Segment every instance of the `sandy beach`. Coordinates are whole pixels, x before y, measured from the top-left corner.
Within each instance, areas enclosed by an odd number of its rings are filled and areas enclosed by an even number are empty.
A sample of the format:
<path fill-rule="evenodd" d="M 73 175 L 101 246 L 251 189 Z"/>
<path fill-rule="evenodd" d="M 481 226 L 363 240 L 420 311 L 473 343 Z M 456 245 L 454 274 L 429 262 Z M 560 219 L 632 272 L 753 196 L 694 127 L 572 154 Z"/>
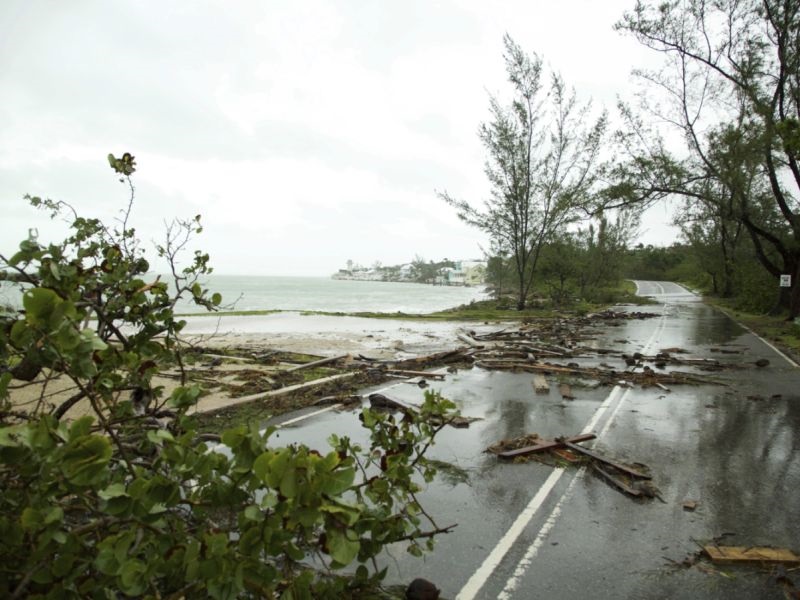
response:
<path fill-rule="evenodd" d="M 187 324 L 182 336 L 190 343 L 206 347 L 236 347 L 280 350 L 325 356 L 333 356 L 347 353 L 355 355 L 360 354 L 372 358 L 407 358 L 453 348 L 464 344 L 457 337 L 460 332 L 466 330 L 484 331 L 497 329 L 498 324 L 448 321 L 377 319 L 342 316 L 306 315 L 295 312 L 281 312 L 267 315 L 219 317 L 207 316 L 186 318 Z"/>
<path fill-rule="evenodd" d="M 193 374 L 202 381 L 207 393 L 201 397 L 193 412 L 215 411 L 247 402 L 259 397 L 267 403 L 282 393 L 267 388 L 261 392 L 240 397 L 231 395 L 231 387 L 241 385 L 243 376 L 248 379 L 259 378 L 267 384 L 281 366 L 265 366 L 245 357 L 269 352 L 286 352 L 328 357 L 347 355 L 381 359 L 405 359 L 463 347 L 465 343 L 458 338 L 459 333 L 468 330 L 482 332 L 499 329 L 499 324 L 415 320 L 377 319 L 358 317 L 307 315 L 296 312 L 282 312 L 263 315 L 214 317 L 210 316 L 186 317 L 187 325 L 182 334 L 183 340 L 190 345 L 202 348 L 207 359 L 191 367 Z M 12 401 L 20 409 L 33 408 L 40 400 L 56 407 L 77 390 L 71 383 L 63 378 L 52 379 L 43 387 L 41 377 L 36 383 L 17 385 L 12 391 Z M 153 384 L 164 388 L 164 398 L 178 385 L 177 371 L 173 370 L 153 379 Z M 81 400 L 67 412 L 66 417 L 72 419 L 93 412 L 87 400 Z M 244 358 L 238 360 L 226 359 L 225 364 L 213 364 L 214 352 L 229 352 L 233 350 Z M 292 386 L 287 386 L 286 392 L 292 392 Z"/>

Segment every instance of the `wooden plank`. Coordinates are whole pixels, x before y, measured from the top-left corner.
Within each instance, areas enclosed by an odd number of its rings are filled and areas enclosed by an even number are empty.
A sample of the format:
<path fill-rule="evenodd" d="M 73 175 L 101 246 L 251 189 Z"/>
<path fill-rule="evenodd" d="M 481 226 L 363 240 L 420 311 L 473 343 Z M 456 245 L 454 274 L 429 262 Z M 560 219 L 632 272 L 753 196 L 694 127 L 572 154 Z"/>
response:
<path fill-rule="evenodd" d="M 545 376 L 537 373 L 534 376 L 532 384 L 537 394 L 545 394 L 549 393 L 550 386 Z"/>
<path fill-rule="evenodd" d="M 567 443 L 577 443 L 591 440 L 596 438 L 595 434 L 584 434 L 565 439 L 564 441 L 550 440 L 543 441 L 539 444 L 506 451 L 496 454 L 503 458 L 512 458 L 541 451 L 562 447 Z"/>
<path fill-rule="evenodd" d="M 478 343 L 471 337 L 463 333 L 457 334 L 457 338 L 465 343 L 469 346 L 473 348 L 479 349 L 483 349 L 485 347 Z"/>
<path fill-rule="evenodd" d="M 787 549 L 764 547 L 724 546 L 708 545 L 702 548 L 714 563 L 728 564 L 761 563 L 766 562 L 800 566 L 800 556 Z"/>
<path fill-rule="evenodd" d="M 569 440 L 565 440 L 564 445 L 570 449 L 585 455 L 598 461 L 606 464 L 618 470 L 626 473 L 634 477 L 642 479 L 653 479 L 650 475 L 645 474 L 609 459 L 584 447 L 577 445 Z"/>
<path fill-rule="evenodd" d="M 635 497 L 639 497 L 643 495 L 642 491 L 631 487 L 626 483 L 620 479 L 614 476 L 609 472 L 605 470 L 595 463 L 593 463 L 592 467 L 595 473 L 612 485 L 627 494 Z"/>
<path fill-rule="evenodd" d="M 559 384 L 559 392 L 563 399 L 574 400 L 575 398 L 571 391 L 571 386 L 565 383 Z"/>
<path fill-rule="evenodd" d="M 582 459 L 569 450 L 564 448 L 554 448 L 551 452 L 566 461 L 570 463 L 579 463 Z"/>
<path fill-rule="evenodd" d="M 439 373 L 422 371 L 409 370 L 395 369 L 387 369 L 386 372 L 387 374 L 398 375 L 406 377 L 420 377 L 432 379 L 443 380 L 445 376 L 443 373 Z"/>
<path fill-rule="evenodd" d="M 351 372 L 334 375 L 299 384 L 284 387 L 276 390 L 272 390 L 234 398 L 221 398 L 211 402 L 206 401 L 200 409 L 197 405 L 189 410 L 189 414 L 200 413 L 212 413 L 245 403 L 279 396 L 294 392 L 311 388 L 335 381 L 345 379 L 353 378 L 359 373 Z"/>
<path fill-rule="evenodd" d="M 338 361 L 350 357 L 346 354 L 340 356 L 325 358 L 319 360 L 306 363 L 287 369 L 285 372 L 292 372 L 300 370 L 324 365 Z"/>

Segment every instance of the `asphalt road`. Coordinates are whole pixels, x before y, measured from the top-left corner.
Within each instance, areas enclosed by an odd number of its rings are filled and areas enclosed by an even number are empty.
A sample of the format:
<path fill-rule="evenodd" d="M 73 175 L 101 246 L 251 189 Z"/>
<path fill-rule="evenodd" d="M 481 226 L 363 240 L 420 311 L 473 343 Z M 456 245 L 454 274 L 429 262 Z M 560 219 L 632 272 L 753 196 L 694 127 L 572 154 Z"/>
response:
<path fill-rule="evenodd" d="M 698 550 L 698 544 L 726 533 L 725 544 L 746 546 L 767 545 L 800 549 L 800 369 L 761 340 L 684 289 L 669 282 L 637 282 L 639 294 L 652 296 L 661 303 L 644 309 L 662 315 L 655 319 L 625 321 L 598 334 L 596 345 L 651 355 L 663 348 L 680 347 L 693 357 L 715 358 L 741 367 L 713 373 L 707 386 L 671 386 L 671 390 L 618 388 L 575 389 L 576 400 L 564 401 L 553 384 L 549 395 L 534 394 L 531 375 L 468 369 L 449 376 L 435 387 L 458 404 L 463 415 L 482 418 L 468 429 L 444 429 L 431 457 L 458 465 L 468 478 L 441 476 L 424 491 L 423 503 L 440 525 L 459 524 L 453 533 L 438 538 L 435 552 L 420 561 L 396 548 L 387 559 L 389 583 L 403 583 L 422 576 L 436 583 L 445 598 L 469 599 L 666 598 L 784 598 L 781 586 L 770 579 L 770 570 L 681 568 L 672 566 Z M 593 447 L 622 461 L 648 464 L 664 500 L 636 501 L 616 491 L 584 469 L 556 469 L 533 462 L 521 464 L 502 463 L 483 450 L 496 441 L 534 432 L 549 438 L 592 431 L 598 435 Z M 321 446 L 332 431 L 358 438 L 360 432 L 356 414 L 329 412 L 298 420 L 280 430 L 278 440 Z M 422 391 L 416 386 L 400 382 L 384 393 L 413 404 L 421 401 Z M 685 499 L 699 502 L 694 513 L 682 509 Z M 766 357 L 770 365 L 759 369 L 753 362 Z"/>

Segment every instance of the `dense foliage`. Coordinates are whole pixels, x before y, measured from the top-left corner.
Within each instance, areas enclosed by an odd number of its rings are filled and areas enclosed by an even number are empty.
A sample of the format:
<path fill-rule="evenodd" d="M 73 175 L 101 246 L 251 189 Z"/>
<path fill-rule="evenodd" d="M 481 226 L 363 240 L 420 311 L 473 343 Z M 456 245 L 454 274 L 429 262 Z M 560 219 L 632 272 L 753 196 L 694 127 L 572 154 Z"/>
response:
<path fill-rule="evenodd" d="M 364 409 L 365 443 L 332 435 L 327 449 L 273 445 L 271 428 L 240 427 L 215 436 L 198 436 L 186 416 L 203 391 L 186 378 L 180 333 L 185 324 L 173 311 L 183 295 L 211 310 L 222 300 L 204 289 L 198 278 L 210 272 L 207 254 L 197 251 L 187 267 L 178 268 L 178 258 L 200 226 L 198 218 L 173 223 L 156 254 L 168 264 L 170 285 L 154 276 L 129 224 L 130 203 L 115 227 L 77 215 L 66 203 L 30 197 L 32 205 L 69 218 L 71 233 L 62 243 L 41 244 L 34 236 L 22 242 L 13 257 L 0 256 L 3 278 L 21 288 L 22 307 L 3 307 L 0 316 L 0 590 L 2 597 L 115 598 L 119 595 L 151 597 L 233 597 L 332 598 L 354 597 L 379 582 L 385 574 L 376 559 L 387 545 L 401 543 L 415 556 L 432 546 L 433 535 L 443 532 L 423 510 L 417 499 L 421 481 L 430 481 L 435 472 L 424 455 L 454 406 L 431 391 L 419 411 L 401 418 Z M 121 158 L 109 157 L 110 164 L 133 193 L 134 158 L 128 153 Z M 170 369 L 181 381 L 169 394 L 156 383 L 158 374 Z M 347 566 L 350 578 L 336 575 Z"/>
<path fill-rule="evenodd" d="M 635 8 L 624 15 L 617 27 L 663 58 L 660 68 L 637 72 L 644 86 L 638 110 L 623 106 L 626 127 L 618 134 L 623 159 L 612 172 L 607 194 L 612 205 L 640 205 L 678 196 L 685 201 L 679 221 L 701 267 L 711 277 L 711 287 L 724 296 L 741 295 L 754 279 L 766 283 L 776 306 L 788 312 L 789 319 L 800 315 L 800 85 L 800 2 L 796 0 L 728 0 L 718 1 L 674 0 L 667 2 L 637 2 Z M 655 129 L 654 122 L 672 128 L 684 143 L 680 150 L 665 142 L 667 131 Z M 778 292 L 779 275 L 791 275 L 792 285 Z M 748 267 L 755 261 L 763 272 L 754 274 Z"/>

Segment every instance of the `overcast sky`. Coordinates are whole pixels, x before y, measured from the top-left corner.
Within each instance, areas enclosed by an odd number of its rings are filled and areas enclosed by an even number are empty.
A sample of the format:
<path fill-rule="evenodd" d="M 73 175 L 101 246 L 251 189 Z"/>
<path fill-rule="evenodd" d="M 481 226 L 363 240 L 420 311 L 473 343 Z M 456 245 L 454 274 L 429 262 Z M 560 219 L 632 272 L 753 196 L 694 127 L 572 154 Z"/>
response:
<path fill-rule="evenodd" d="M 642 47 L 612 30 L 612 25 L 635 0 L 410 1 L 398 2 L 305 0 L 299 1 L 149 2 L 1 0 L 3 36 L 0 40 L 0 252 L 11 252 L 33 226 L 44 239 L 57 233 L 42 214 L 28 207 L 21 197 L 26 193 L 70 201 L 83 215 L 110 218 L 126 203 L 126 191 L 106 164 L 107 153 L 133 152 L 138 163 L 133 221 L 144 240 L 160 239 L 164 219 L 201 213 L 206 227 L 197 244 L 209 253 L 218 274 L 328 275 L 347 262 L 398 264 L 420 255 L 427 259 L 480 257 L 486 236 L 458 221 L 451 208 L 436 198 L 435 189 L 477 202 L 488 195 L 477 128 L 488 116 L 488 93 L 506 93 L 502 38 L 507 31 L 527 52 L 537 52 L 582 95 L 613 111 L 616 95 L 631 93 L 630 69 L 648 60 Z M 675 235 L 665 209 L 655 209 L 643 225 L 645 243 L 669 244 Z"/>

